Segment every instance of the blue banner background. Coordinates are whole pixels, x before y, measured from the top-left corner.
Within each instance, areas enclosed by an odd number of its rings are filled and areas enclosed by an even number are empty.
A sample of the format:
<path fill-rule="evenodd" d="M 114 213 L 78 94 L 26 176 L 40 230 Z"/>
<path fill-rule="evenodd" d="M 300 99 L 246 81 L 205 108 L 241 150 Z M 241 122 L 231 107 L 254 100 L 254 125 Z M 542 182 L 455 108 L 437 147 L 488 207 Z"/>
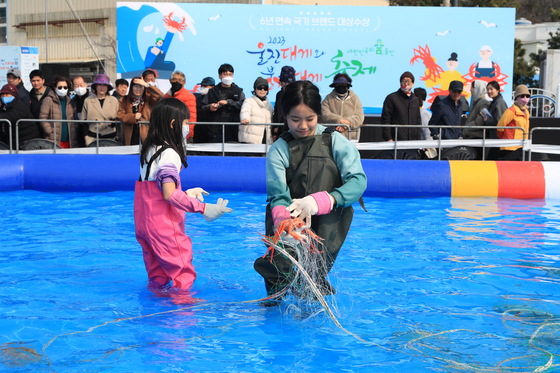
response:
<path fill-rule="evenodd" d="M 333 77 L 337 72 L 346 72 L 353 78 L 353 91 L 360 97 L 366 113 L 380 113 L 385 97 L 399 88 L 399 77 L 405 71 L 411 71 L 416 78 L 415 87 L 426 87 L 429 94 L 436 94 L 438 89 L 446 90 L 439 80 L 462 75 L 466 83 L 474 76 L 469 70 L 472 65 L 481 61 L 481 46 L 489 46 L 492 51 L 490 60 L 499 67 L 504 99 L 509 103 L 512 87 L 515 10 L 500 8 L 393 7 L 299 6 L 218 4 L 132 3 L 118 2 L 117 7 L 118 75 L 128 79 L 137 76 L 152 62 L 151 68 L 157 70 L 160 88 L 166 89 L 169 85 L 167 81 L 172 70 L 179 70 L 187 74 L 186 88 L 196 91 L 202 78 L 210 76 L 218 80 L 218 67 L 223 63 L 231 63 L 235 68 L 234 80 L 249 96 L 258 75 L 269 79 L 271 87 L 270 97 L 273 101 L 278 88 L 277 80 L 282 66 L 289 65 L 295 68 L 298 79 L 306 78 L 319 85 L 323 97 L 329 93 Z M 425 66 L 440 66 L 442 75 L 435 81 Z M 452 53 L 456 53 L 458 65 L 453 73 L 447 65 Z M 411 65 L 411 60 L 428 46 L 432 59 L 426 54 Z"/>

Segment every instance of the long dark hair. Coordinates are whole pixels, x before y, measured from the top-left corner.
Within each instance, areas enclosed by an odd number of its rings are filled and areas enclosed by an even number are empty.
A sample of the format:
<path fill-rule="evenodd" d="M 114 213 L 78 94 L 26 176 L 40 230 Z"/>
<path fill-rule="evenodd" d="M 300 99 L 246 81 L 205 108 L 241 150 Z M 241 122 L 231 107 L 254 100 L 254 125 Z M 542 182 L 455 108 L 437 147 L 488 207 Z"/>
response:
<path fill-rule="evenodd" d="M 143 79 L 142 77 L 138 76 L 137 77 L 133 77 L 131 81 L 129 86 L 129 90 L 127 96 L 125 96 L 129 98 L 130 102 L 133 102 L 133 98 L 134 96 L 133 91 L 133 87 L 135 84 L 133 83 L 135 79 Z M 144 91 L 142 95 L 142 96 L 145 100 L 146 93 L 146 90 L 144 86 Z"/>
<path fill-rule="evenodd" d="M 148 155 L 149 149 L 153 146 L 169 145 L 174 151 L 178 153 L 185 168 L 187 167 L 186 150 L 183 146 L 182 123 L 186 120 L 190 119 L 190 113 L 188 107 L 180 100 L 173 98 L 163 98 L 154 105 L 151 114 L 149 127 L 147 136 L 142 145 L 140 156 L 141 166 L 149 162 Z M 170 125 L 173 120 L 173 129 Z"/>
<path fill-rule="evenodd" d="M 495 79 L 494 81 L 490 81 L 487 85 L 487 86 L 491 86 L 498 91 L 498 93 L 501 97 L 501 88 L 499 84 Z"/>
<path fill-rule="evenodd" d="M 320 117 L 321 115 L 321 98 L 318 87 L 308 80 L 304 80 L 302 81 L 297 81 L 288 85 L 285 89 L 281 104 L 284 117 L 286 118 L 284 123 L 283 132 L 287 132 L 289 129 L 287 122 L 288 115 L 291 109 L 302 104 L 307 106 Z"/>

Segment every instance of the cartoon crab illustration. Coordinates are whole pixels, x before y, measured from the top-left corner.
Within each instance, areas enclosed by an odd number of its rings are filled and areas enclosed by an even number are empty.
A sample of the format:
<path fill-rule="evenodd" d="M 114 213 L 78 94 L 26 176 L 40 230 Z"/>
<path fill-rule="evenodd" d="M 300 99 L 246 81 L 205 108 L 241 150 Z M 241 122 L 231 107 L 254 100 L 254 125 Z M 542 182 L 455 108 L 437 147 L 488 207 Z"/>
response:
<path fill-rule="evenodd" d="M 436 80 L 440 78 L 440 74 L 444 72 L 444 71 L 440 66 L 436 64 L 435 59 L 431 55 L 428 45 L 424 48 L 420 47 L 418 49 L 414 49 L 414 56 L 409 63 L 412 65 L 420 60 L 426 67 L 427 71 L 425 76 L 420 78 L 420 80 L 425 81 L 431 81 L 436 82 Z"/>
<path fill-rule="evenodd" d="M 166 16 L 165 15 L 163 20 L 166 26 L 166 28 L 170 28 L 174 30 L 182 33 L 182 31 L 186 29 L 188 26 L 185 20 L 185 17 L 183 17 L 181 23 L 178 22 L 174 20 L 173 14 L 175 13 L 171 12 L 170 14 Z"/>
<path fill-rule="evenodd" d="M 471 83 L 475 80 L 481 80 L 487 82 L 493 81 L 494 80 L 498 82 L 501 87 L 507 84 L 504 80 L 509 76 L 502 73 L 500 67 L 497 63 L 492 63 L 495 73 L 490 77 L 482 76 L 476 71 L 476 67 L 477 63 L 473 63 L 470 67 L 468 73 L 463 76 L 467 83 Z"/>

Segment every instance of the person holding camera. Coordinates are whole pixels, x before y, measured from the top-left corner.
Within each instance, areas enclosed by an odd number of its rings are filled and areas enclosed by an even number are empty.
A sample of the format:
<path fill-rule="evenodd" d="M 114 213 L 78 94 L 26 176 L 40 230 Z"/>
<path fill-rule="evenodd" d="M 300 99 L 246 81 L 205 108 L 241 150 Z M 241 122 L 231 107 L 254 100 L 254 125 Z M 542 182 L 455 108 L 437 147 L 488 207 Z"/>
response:
<path fill-rule="evenodd" d="M 119 121 L 123 122 L 124 126 L 124 135 L 125 145 L 138 145 L 140 135 L 144 141 L 148 131 L 148 125 L 140 122 L 146 122 L 150 120 L 152 109 L 155 104 L 163 97 L 163 93 L 154 85 L 148 85 L 141 76 L 133 78 L 127 96 L 121 98 L 119 111 L 117 116 Z"/>

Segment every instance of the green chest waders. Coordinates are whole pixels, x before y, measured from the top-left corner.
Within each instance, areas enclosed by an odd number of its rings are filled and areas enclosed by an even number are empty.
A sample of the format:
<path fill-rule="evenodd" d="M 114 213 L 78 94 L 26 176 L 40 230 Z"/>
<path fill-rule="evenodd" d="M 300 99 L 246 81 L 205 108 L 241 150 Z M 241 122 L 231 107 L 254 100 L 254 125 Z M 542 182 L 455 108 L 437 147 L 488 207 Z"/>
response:
<path fill-rule="evenodd" d="M 286 178 L 292 199 L 302 198 L 313 193 L 324 191 L 331 192 L 336 188 L 342 186 L 341 175 L 333 158 L 331 134 L 333 130 L 327 129 L 320 135 L 312 136 L 302 139 L 296 139 L 289 133 L 285 133 L 282 137 L 289 145 L 289 166 L 286 170 Z M 326 276 L 332 267 L 349 231 L 353 216 L 353 208 L 350 206 L 345 208 L 339 207 L 332 210 L 329 214 L 312 216 L 312 222 L 311 227 L 318 236 L 324 239 L 325 250 L 320 254 L 325 256 L 327 267 Z M 275 252 L 271 260 L 270 253 L 264 258 L 257 259 L 254 264 L 254 268 L 264 278 L 267 288 L 276 291 L 289 283 L 292 276 L 293 266 L 291 262 L 281 254 Z M 266 209 L 266 236 L 274 236 L 274 230 L 270 202 Z M 330 288 L 330 284 L 319 284 Z"/>

